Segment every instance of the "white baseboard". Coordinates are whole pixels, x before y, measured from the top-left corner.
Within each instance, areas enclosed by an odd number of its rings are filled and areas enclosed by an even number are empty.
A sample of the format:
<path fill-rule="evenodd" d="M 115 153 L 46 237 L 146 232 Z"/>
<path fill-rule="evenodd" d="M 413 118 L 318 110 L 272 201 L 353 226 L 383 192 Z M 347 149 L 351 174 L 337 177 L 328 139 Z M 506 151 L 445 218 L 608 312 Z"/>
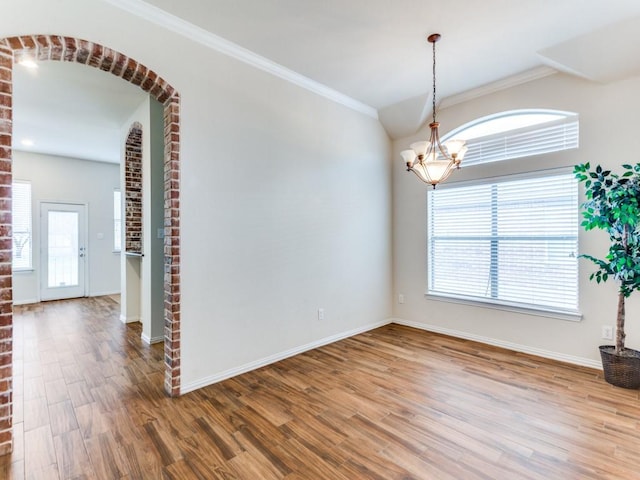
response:
<path fill-rule="evenodd" d="M 120 317 L 120 321 L 123 323 L 129 323 L 140 322 L 141 320 L 140 316 L 136 316 L 128 317 L 124 315 L 121 314 Z"/>
<path fill-rule="evenodd" d="M 115 295 L 119 295 L 121 292 L 118 290 L 119 291 L 100 292 L 90 292 L 88 296 L 90 297 L 107 296 Z"/>
<path fill-rule="evenodd" d="M 487 337 L 471 334 L 464 332 L 427 324 L 405 320 L 397 318 L 393 318 L 388 322 L 432 332 L 482 343 L 524 353 L 586 367 L 602 370 L 602 366 L 600 361 L 565 354 L 546 350 Z"/>
<path fill-rule="evenodd" d="M 38 298 L 34 298 L 30 299 L 22 299 L 18 300 L 14 299 L 13 301 L 13 305 L 22 305 L 40 303 L 41 300 Z M 121 293 L 118 291 L 114 292 L 104 293 L 101 292 L 95 293 L 91 293 L 87 296 L 92 297 L 107 296 L 114 295 L 118 295 Z M 125 323 L 129 323 L 132 321 L 139 321 L 139 319 L 134 320 Z M 122 316 L 121 319 L 122 321 Z"/>
<path fill-rule="evenodd" d="M 13 305 L 22 305 L 39 303 L 39 299 L 27 299 L 15 300 L 14 298 L 13 303 Z"/>
<path fill-rule="evenodd" d="M 380 322 L 337 334 L 317 341 L 257 360 L 241 366 L 234 368 L 191 382 L 182 384 L 180 390 L 181 395 L 219 382 L 227 379 L 262 367 L 316 348 L 350 337 L 372 330 L 391 323 L 391 319 Z"/>
<path fill-rule="evenodd" d="M 164 337 L 163 336 L 153 337 L 148 337 L 144 332 L 141 336 L 142 341 L 148 345 L 159 343 L 164 341 Z"/>
<path fill-rule="evenodd" d="M 274 355 L 191 382 L 182 384 L 180 393 L 184 394 L 256 369 L 316 348 L 393 323 L 432 332 L 486 344 L 550 359 L 577 365 L 601 370 L 602 366 L 599 361 L 586 358 L 569 355 L 505 341 L 432 325 L 395 318 L 390 319 L 329 337 L 295 348 Z"/>

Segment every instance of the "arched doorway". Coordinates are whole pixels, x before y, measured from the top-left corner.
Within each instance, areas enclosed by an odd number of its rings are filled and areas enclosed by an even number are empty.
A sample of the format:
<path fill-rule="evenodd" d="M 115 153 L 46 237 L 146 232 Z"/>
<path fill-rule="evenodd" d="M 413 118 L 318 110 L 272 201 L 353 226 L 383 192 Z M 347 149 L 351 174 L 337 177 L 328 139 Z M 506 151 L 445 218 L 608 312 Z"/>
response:
<path fill-rule="evenodd" d="M 141 88 L 164 106 L 164 195 L 165 201 L 164 308 L 165 328 L 164 332 L 165 374 L 164 388 L 168 395 L 177 396 L 180 392 L 180 285 L 179 200 L 180 186 L 179 163 L 179 95 L 174 88 L 155 73 L 136 61 L 116 51 L 89 41 L 61 36 L 45 35 L 0 38 L 0 202 L 3 206 L 0 212 L 0 455 L 10 452 L 12 447 L 11 431 L 12 405 L 12 339 L 12 232 L 11 209 L 12 151 L 11 147 L 12 131 L 12 77 L 13 65 L 25 56 L 41 61 L 62 61 L 86 64 L 117 76 Z"/>

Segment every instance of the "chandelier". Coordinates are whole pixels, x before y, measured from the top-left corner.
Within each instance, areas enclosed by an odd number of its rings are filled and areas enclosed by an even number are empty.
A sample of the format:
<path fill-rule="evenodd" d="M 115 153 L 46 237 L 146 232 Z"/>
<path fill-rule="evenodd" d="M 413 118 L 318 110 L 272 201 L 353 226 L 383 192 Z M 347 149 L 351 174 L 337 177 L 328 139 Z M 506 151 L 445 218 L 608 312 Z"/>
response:
<path fill-rule="evenodd" d="M 427 39 L 433 46 L 433 87 L 432 102 L 433 108 L 432 112 L 433 119 L 429 126 L 431 131 L 429 141 L 420 141 L 411 144 L 409 149 L 401 152 L 402 159 L 406 163 L 407 171 L 412 171 L 424 182 L 431 185 L 435 188 L 437 184 L 447 179 L 455 169 L 459 169 L 462 160 L 467 150 L 464 140 L 453 139 L 446 142 L 443 148 L 441 144 L 438 130 L 439 124 L 436 120 L 436 60 L 435 43 L 441 38 L 441 34 L 433 33 Z"/>

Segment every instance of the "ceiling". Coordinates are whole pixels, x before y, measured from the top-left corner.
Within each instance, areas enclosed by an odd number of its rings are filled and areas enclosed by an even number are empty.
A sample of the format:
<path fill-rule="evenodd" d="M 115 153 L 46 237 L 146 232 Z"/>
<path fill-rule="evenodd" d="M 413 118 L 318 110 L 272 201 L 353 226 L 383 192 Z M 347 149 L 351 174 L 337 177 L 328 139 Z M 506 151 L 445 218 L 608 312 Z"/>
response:
<path fill-rule="evenodd" d="M 97 161 L 120 163 L 120 129 L 147 95 L 140 88 L 95 68 L 80 64 L 65 62 L 39 62 L 36 70 L 17 65 L 13 73 L 13 149 L 28 150 L 43 153 Z M 33 146 L 22 145 L 23 140 L 32 140 Z"/>
<path fill-rule="evenodd" d="M 608 82 L 640 74 L 640 1 L 635 0 L 455 0 L 209 0 L 103 0 L 154 22 L 171 26 L 178 21 L 197 31 L 203 30 L 232 42 L 258 55 L 373 108 L 393 139 L 413 133 L 424 123 L 429 113 L 431 82 L 431 48 L 425 37 L 434 31 L 443 34 L 437 47 L 438 100 L 475 92 L 479 95 L 487 85 L 527 80 L 557 70 L 600 82 Z M 84 66 L 56 65 L 52 62 L 38 69 L 37 77 L 24 72 L 15 72 L 15 131 L 27 133 L 26 126 L 50 125 L 40 117 L 55 118 L 60 131 L 54 136 L 61 143 L 91 136 L 88 126 L 114 129 L 141 100 L 139 91 L 124 82 Z M 53 98 L 42 93 L 50 88 L 53 81 L 57 92 L 66 84 L 69 92 Z M 74 131 L 73 140 L 65 138 L 62 131 Z M 95 152 L 74 156 L 96 157 Z M 64 126 L 75 119 L 75 127 Z M 76 128 L 87 129 L 80 136 Z"/>

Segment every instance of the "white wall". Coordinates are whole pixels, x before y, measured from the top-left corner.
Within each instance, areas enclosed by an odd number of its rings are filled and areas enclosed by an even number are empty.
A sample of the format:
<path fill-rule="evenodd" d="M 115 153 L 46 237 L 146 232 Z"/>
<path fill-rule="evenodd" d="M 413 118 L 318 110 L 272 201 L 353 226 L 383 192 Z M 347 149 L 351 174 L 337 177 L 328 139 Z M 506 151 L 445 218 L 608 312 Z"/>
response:
<path fill-rule="evenodd" d="M 380 123 L 269 75 L 223 58 L 211 74 L 191 81 L 201 95 L 184 95 L 181 128 L 182 189 L 181 204 L 182 310 L 183 360 L 185 385 L 238 372 L 238 367 L 346 332 L 367 328 L 389 318 L 391 311 L 391 212 L 389 143 Z M 318 321 L 317 308 L 325 308 L 325 321 Z"/>
<path fill-rule="evenodd" d="M 164 341 L 164 194 L 164 107 L 158 102 L 150 97 L 149 101 L 150 121 L 150 162 L 145 166 L 143 174 L 143 247 L 145 254 L 143 261 L 143 267 L 148 269 L 144 277 L 150 281 L 147 309 L 150 315 L 149 328 L 148 332 L 143 331 L 143 339 L 149 343 L 158 343 Z M 162 233 L 158 234 L 159 229 Z"/>
<path fill-rule="evenodd" d="M 390 142 L 378 121 L 125 13 L 104 2 L 93 0 L 30 0 L 15 4 L 3 14 L 0 36 L 49 32 L 93 40 L 129 55 L 164 77 L 181 94 L 181 240 L 181 377 L 183 392 L 311 345 L 384 322 L 391 316 L 391 199 Z M 316 319 L 319 306 L 325 309 L 325 321 Z"/>
<path fill-rule="evenodd" d="M 611 343 L 600 338 L 602 325 L 615 325 L 617 294 L 615 284 L 599 285 L 589 282 L 588 276 L 594 269 L 587 260 L 580 260 L 580 306 L 583 316 L 582 321 L 576 322 L 445 302 L 426 298 L 426 186 L 420 183 L 413 174 L 406 172 L 398 153 L 415 140 L 428 138 L 428 132 L 424 129 L 420 134 L 394 142 L 394 316 L 401 322 L 432 330 L 441 331 L 597 367 L 600 363 L 597 345 Z M 449 182 L 564 166 L 568 166 L 587 161 L 616 169 L 623 163 L 636 163 L 639 159 L 632 154 L 640 148 L 637 113 L 640 109 L 640 78 L 603 86 L 559 74 L 453 106 L 438 113 L 444 133 L 471 120 L 502 111 L 524 108 L 544 108 L 573 111 L 580 113 L 580 149 L 468 168 L 453 174 Z M 579 238 L 580 252 L 604 257 L 608 249 L 607 237 L 599 232 L 585 232 L 581 230 Z M 628 300 L 628 347 L 640 348 L 640 294 Z M 405 304 L 397 304 L 397 296 L 404 293 Z"/>
<path fill-rule="evenodd" d="M 113 190 L 119 187 L 119 165 L 17 151 L 13 151 L 13 174 L 15 180 L 29 180 L 32 186 L 33 262 L 34 270 L 13 273 L 14 304 L 31 303 L 39 301 L 40 261 L 39 243 L 40 239 L 40 201 L 58 201 L 72 203 L 86 203 L 88 207 L 88 249 L 89 269 L 88 284 L 90 296 L 118 293 L 120 289 L 120 278 L 119 255 L 113 252 Z"/>

